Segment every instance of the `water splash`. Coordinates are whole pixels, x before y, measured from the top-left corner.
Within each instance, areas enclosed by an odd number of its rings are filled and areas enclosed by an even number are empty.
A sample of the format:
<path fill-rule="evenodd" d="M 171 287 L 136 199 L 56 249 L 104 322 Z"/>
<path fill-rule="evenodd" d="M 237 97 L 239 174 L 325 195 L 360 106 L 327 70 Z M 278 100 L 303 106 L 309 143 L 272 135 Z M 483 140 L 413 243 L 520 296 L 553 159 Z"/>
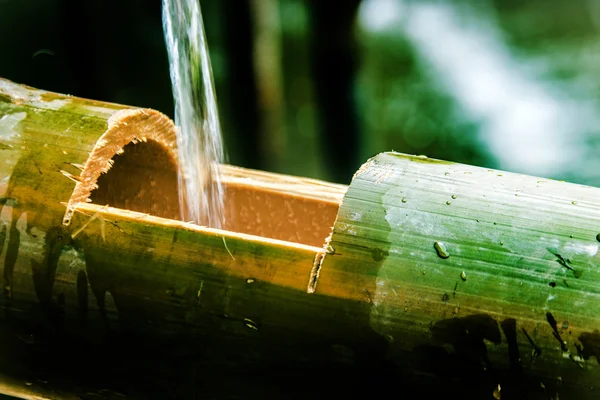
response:
<path fill-rule="evenodd" d="M 175 108 L 175 122 L 177 126 L 177 139 L 179 163 L 179 197 L 183 220 L 213 227 L 221 227 L 223 216 L 223 191 L 219 176 L 219 165 L 223 158 L 222 140 L 212 73 L 200 7 L 198 0 L 163 0 L 163 26 L 169 61 Z"/>

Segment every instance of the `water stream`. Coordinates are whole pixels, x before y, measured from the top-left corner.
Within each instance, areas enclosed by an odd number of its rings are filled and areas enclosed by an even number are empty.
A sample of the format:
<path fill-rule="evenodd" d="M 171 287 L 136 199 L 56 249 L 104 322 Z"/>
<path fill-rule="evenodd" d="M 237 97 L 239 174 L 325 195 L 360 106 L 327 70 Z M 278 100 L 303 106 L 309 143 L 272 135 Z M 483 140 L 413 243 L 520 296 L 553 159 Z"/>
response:
<path fill-rule="evenodd" d="M 163 0 L 163 26 L 169 61 L 175 109 L 175 123 L 177 127 L 177 139 L 179 163 L 179 197 L 183 220 L 213 227 L 221 227 L 223 216 L 223 191 L 219 175 L 219 165 L 223 159 L 223 147 L 212 73 L 200 7 L 198 0 Z"/>

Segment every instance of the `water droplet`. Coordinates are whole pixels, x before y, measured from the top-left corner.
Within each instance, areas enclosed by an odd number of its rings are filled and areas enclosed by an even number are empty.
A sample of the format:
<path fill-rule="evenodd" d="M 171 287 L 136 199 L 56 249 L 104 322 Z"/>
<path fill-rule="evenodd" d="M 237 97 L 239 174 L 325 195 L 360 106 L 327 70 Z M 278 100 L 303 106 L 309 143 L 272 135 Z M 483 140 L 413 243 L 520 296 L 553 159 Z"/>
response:
<path fill-rule="evenodd" d="M 451 174 L 449 172 L 445 172 L 444 175 L 447 176 Z"/>
<path fill-rule="evenodd" d="M 577 201 L 572 201 L 571 203 L 572 205 L 576 205 L 577 203 Z"/>
<path fill-rule="evenodd" d="M 244 318 L 244 322 L 247 327 L 251 329 L 256 330 L 258 331 L 258 327 L 256 323 L 250 319 L 248 318 Z"/>
<path fill-rule="evenodd" d="M 451 204 L 451 201 L 446 201 L 446 204 L 449 205 Z"/>
<path fill-rule="evenodd" d="M 452 199 L 456 199 L 458 197 L 456 195 L 452 195 L 451 197 Z"/>
<path fill-rule="evenodd" d="M 500 245 L 503 246 L 504 244 L 504 242 L 502 241 L 500 241 Z"/>
<path fill-rule="evenodd" d="M 404 198 L 403 197 L 401 201 L 403 202 L 401 203 L 405 203 L 408 201 Z"/>
<path fill-rule="evenodd" d="M 518 193 L 515 193 L 514 196 L 518 197 Z"/>
<path fill-rule="evenodd" d="M 247 278 L 246 281 L 246 283 L 250 284 L 255 282 L 255 279 L 253 278 Z"/>
<path fill-rule="evenodd" d="M 571 238 L 575 237 L 571 234 L 570 237 Z"/>
<path fill-rule="evenodd" d="M 444 243 L 437 241 L 434 243 L 434 247 L 437 253 L 440 258 L 447 259 L 450 255 Z"/>
<path fill-rule="evenodd" d="M 464 282 L 465 281 L 467 280 L 467 276 L 464 270 L 463 272 L 462 270 L 461 274 L 461 278 Z"/>
<path fill-rule="evenodd" d="M 600 242 L 600 233 L 596 235 L 596 240 Z"/>

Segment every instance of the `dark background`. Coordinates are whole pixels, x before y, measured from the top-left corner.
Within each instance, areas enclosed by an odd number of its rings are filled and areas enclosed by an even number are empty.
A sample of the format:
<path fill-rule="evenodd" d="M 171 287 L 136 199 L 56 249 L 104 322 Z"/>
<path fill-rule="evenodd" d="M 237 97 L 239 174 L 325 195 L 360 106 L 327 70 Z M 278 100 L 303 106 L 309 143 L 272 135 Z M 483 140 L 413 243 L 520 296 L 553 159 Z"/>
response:
<path fill-rule="evenodd" d="M 363 161 L 381 151 L 393 150 L 595 185 L 600 183 L 600 156 L 598 150 L 600 75 L 600 8 L 594 0 L 559 1 L 475 0 L 435 1 L 388 0 L 201 0 L 211 57 L 228 162 L 236 165 L 347 183 Z M 166 52 L 161 26 L 161 0 L 0 0 L 0 77 L 48 90 L 101 100 L 154 108 L 172 116 L 173 108 Z"/>

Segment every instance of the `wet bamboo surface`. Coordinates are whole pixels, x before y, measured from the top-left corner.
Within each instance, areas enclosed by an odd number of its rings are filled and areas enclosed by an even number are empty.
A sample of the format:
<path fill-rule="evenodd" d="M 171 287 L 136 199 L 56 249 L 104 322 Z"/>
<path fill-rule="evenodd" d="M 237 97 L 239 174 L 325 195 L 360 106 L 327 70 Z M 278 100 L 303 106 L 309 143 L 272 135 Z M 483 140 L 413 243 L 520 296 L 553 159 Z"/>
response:
<path fill-rule="evenodd" d="M 0 248 L 3 271 L 0 372 L 29 390 L 59 391 L 82 398 L 361 398 L 387 395 L 390 390 L 398 397 L 504 399 L 597 399 L 600 307 L 598 269 L 599 189 L 394 153 L 381 154 L 366 162 L 348 187 L 223 165 L 228 222 L 222 231 L 179 221 L 172 122 L 158 112 L 51 94 L 0 80 Z"/>

